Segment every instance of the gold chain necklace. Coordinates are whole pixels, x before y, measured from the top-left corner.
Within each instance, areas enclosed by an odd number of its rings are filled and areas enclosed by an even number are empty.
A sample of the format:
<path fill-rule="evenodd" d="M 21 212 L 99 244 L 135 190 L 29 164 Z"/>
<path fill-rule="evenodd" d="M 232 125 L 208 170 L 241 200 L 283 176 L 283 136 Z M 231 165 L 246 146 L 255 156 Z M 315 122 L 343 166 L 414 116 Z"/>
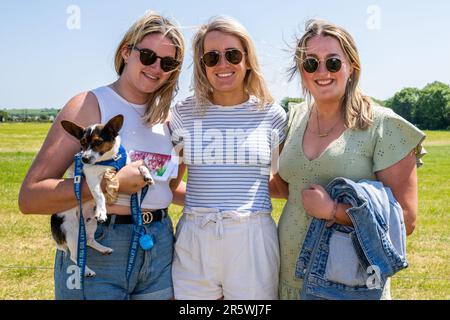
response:
<path fill-rule="evenodd" d="M 131 109 L 133 109 L 134 113 L 135 111 L 136 113 L 139 117 L 141 119 L 142 119 L 145 113 L 145 109 L 144 109 L 144 113 L 141 114 L 138 110 L 141 110 L 141 108 L 138 108 L 136 107 L 127 100 L 126 100 L 128 103 Z M 144 108 L 146 107 L 142 107 Z"/>
<path fill-rule="evenodd" d="M 315 110 L 317 118 L 318 136 L 318 137 L 322 138 L 326 137 L 330 134 L 340 121 L 340 116 L 336 122 L 330 129 L 323 133 L 321 133 L 319 118 L 319 116 L 317 108 Z"/>
<path fill-rule="evenodd" d="M 142 108 L 144 108 L 144 112 L 142 115 L 138 110 L 138 109 L 141 110 L 141 109 L 136 107 L 124 97 L 121 95 L 120 95 L 117 87 L 116 82 L 114 83 L 113 83 L 111 87 L 112 87 L 113 91 L 115 91 L 117 95 L 119 95 L 123 100 L 127 102 L 130 108 L 138 115 L 140 119 L 142 119 L 145 113 L 145 106 Z"/>

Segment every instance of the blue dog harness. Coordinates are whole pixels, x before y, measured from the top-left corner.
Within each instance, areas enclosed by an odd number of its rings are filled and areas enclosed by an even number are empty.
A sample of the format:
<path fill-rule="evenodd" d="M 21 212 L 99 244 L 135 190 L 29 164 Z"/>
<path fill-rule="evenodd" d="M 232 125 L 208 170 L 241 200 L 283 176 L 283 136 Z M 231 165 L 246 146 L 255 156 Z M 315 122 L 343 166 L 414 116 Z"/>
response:
<path fill-rule="evenodd" d="M 125 148 L 121 145 L 120 146 L 117 154 L 114 158 L 100 162 L 94 164 L 99 165 L 110 166 L 114 167 L 116 171 L 118 171 L 126 165 L 127 156 Z"/>

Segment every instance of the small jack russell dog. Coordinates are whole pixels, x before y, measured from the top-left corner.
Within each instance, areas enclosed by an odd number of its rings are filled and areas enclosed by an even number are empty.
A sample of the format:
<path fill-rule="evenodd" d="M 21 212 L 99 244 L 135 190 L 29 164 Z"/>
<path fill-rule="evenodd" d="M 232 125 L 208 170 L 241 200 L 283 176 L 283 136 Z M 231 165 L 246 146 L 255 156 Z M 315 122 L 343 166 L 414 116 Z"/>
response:
<path fill-rule="evenodd" d="M 70 121 L 63 120 L 61 124 L 66 131 L 80 141 L 82 151 L 81 156 L 83 164 L 83 171 L 88 186 L 92 194 L 94 199 L 83 203 L 82 208 L 86 231 L 86 244 L 96 250 L 103 254 L 111 254 L 113 249 L 102 245 L 94 239 L 95 232 L 97 228 L 97 222 L 103 223 L 107 220 L 106 202 L 105 197 L 101 189 L 101 181 L 106 170 L 113 167 L 106 165 L 95 165 L 97 163 L 113 159 L 117 156 L 121 142 L 118 134 L 123 124 L 123 115 L 119 114 L 108 121 L 105 125 L 97 124 L 84 128 Z M 79 206 L 51 216 L 51 225 L 52 235 L 57 245 L 57 248 L 66 252 L 68 248 L 70 252 L 70 259 L 77 264 L 78 233 L 79 227 Z M 144 180 L 148 185 L 152 185 L 154 181 L 148 168 L 144 165 L 138 168 Z M 95 276 L 95 272 L 86 265 L 85 270 L 85 276 L 91 277 Z M 73 173 L 73 165 L 69 171 Z"/>

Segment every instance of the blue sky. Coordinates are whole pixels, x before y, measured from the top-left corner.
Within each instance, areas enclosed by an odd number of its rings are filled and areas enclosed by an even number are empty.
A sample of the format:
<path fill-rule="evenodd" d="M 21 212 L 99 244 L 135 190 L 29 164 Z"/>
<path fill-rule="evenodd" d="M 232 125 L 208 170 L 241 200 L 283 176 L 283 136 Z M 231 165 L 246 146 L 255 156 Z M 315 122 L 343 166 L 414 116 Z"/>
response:
<path fill-rule="evenodd" d="M 190 44 L 195 27 L 205 22 L 213 15 L 224 14 L 234 17 L 246 27 L 254 40 L 266 80 L 275 97 L 279 100 L 286 96 L 302 96 L 298 78 L 289 83 L 285 72 L 291 61 L 295 35 L 300 35 L 307 20 L 316 17 L 324 18 L 345 27 L 355 38 L 361 57 L 363 70 L 361 84 L 365 94 L 385 100 L 402 88 L 411 86 L 420 88 L 435 80 L 450 84 L 450 31 L 447 22 L 450 2 L 445 0 L 416 1 L 412 0 L 343 0 L 339 1 L 323 0 L 306 1 L 300 0 L 228 0 L 202 1 L 198 0 L 118 1 L 95 0 L 49 1 L 27 1 L 19 0 L 3 2 L 0 14 L 0 108 L 61 108 L 74 94 L 113 82 L 116 78 L 113 63 L 113 57 L 117 44 L 130 25 L 147 10 L 155 10 L 178 21 L 186 38 L 187 52 L 180 82 L 180 90 L 176 101 L 189 96 L 192 71 L 192 57 Z M 71 6 L 79 10 L 79 20 L 73 20 L 76 16 Z"/>

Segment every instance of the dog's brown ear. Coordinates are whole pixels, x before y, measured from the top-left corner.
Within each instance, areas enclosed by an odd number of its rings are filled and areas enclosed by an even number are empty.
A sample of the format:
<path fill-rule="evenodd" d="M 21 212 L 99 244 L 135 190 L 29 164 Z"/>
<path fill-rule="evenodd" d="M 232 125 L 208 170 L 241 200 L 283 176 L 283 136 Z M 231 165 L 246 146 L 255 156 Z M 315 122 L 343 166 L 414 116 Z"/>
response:
<path fill-rule="evenodd" d="M 70 134 L 79 140 L 83 137 L 84 133 L 84 128 L 81 127 L 71 121 L 63 120 L 61 122 L 62 127 Z"/>
<path fill-rule="evenodd" d="M 120 114 L 110 119 L 104 127 L 104 131 L 105 130 L 109 131 L 112 136 L 115 137 L 117 136 L 123 124 L 124 118 L 122 114 Z"/>

